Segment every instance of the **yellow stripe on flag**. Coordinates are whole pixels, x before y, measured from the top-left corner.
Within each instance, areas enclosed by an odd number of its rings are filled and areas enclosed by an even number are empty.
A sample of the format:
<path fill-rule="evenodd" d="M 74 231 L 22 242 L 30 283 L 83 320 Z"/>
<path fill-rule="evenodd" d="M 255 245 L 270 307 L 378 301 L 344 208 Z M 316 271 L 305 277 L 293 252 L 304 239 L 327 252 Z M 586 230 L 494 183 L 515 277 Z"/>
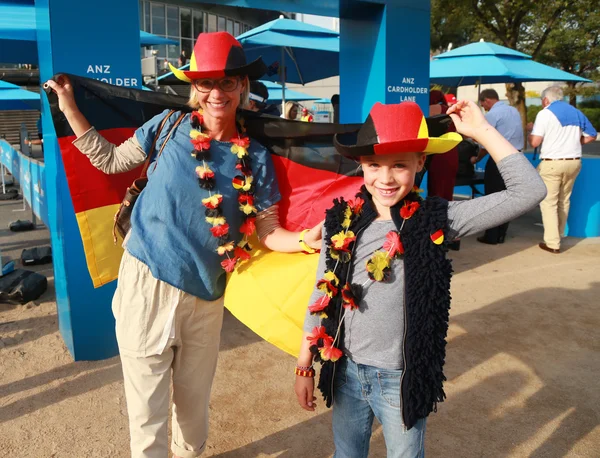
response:
<path fill-rule="evenodd" d="M 123 252 L 121 245 L 121 239 L 114 245 L 112 232 L 114 221 L 114 216 L 118 210 L 120 204 L 115 204 L 77 213 L 76 216 L 82 238 L 87 265 L 95 288 L 102 286 L 116 279 L 118 275 L 120 262 Z"/>
<path fill-rule="evenodd" d="M 316 281 L 316 273 L 319 254 L 308 255 L 300 253 L 288 254 L 261 249 L 256 251 L 252 259 L 238 267 L 229 278 L 224 298 L 224 304 L 233 315 L 262 338 L 293 356 L 298 356 L 301 342 L 303 323 L 309 300 Z"/>

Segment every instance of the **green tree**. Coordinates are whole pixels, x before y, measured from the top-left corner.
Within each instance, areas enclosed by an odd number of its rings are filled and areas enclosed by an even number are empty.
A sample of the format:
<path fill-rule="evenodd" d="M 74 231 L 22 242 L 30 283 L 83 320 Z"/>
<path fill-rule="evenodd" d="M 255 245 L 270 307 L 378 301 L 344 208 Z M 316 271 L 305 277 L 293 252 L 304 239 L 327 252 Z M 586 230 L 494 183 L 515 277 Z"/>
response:
<path fill-rule="evenodd" d="M 436 52 L 445 52 L 450 44 L 455 48 L 465 45 L 470 43 L 477 34 L 479 28 L 471 16 L 463 14 L 464 7 L 453 2 L 446 2 L 443 0 L 431 0 L 431 30 L 430 35 L 431 45 L 431 49 Z"/>
<path fill-rule="evenodd" d="M 438 13 L 442 15 L 449 13 L 460 16 L 461 23 L 466 24 L 465 30 L 469 33 L 474 33 L 469 41 L 475 41 L 482 38 L 497 42 L 505 46 L 531 55 L 534 60 L 539 57 L 554 27 L 558 25 L 570 2 L 566 0 L 547 0 L 543 2 L 536 0 L 432 0 L 432 10 L 436 9 L 432 15 L 432 25 L 436 21 L 441 24 L 443 19 L 437 18 Z M 518 109 L 522 117 L 524 131 L 527 120 L 525 101 L 525 90 L 522 83 L 506 83 L 506 95 L 510 103 Z M 439 42 L 441 47 L 449 40 L 444 37 L 437 37 L 431 41 Z M 450 23 L 454 20 L 447 17 L 443 23 Z"/>
<path fill-rule="evenodd" d="M 597 0 L 579 0 L 571 5 L 563 14 L 559 23 L 550 34 L 546 43 L 539 57 L 539 61 L 551 65 L 557 65 L 562 69 L 570 73 L 592 80 L 600 79 L 600 34 L 600 13 Z M 568 88 L 566 92 L 570 99 L 570 103 L 575 107 L 577 95 L 593 95 L 599 92 L 598 87 L 594 86 L 582 87 L 581 83 L 567 82 Z"/>

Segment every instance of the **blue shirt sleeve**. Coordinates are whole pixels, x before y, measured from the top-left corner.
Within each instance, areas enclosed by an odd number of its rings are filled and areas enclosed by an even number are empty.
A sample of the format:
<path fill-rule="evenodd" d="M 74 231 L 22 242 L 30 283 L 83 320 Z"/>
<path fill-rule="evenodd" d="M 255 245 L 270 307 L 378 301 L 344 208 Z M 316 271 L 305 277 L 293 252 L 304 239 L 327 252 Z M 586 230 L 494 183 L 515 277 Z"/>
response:
<path fill-rule="evenodd" d="M 597 132 L 595 128 L 592 125 L 588 118 L 581 111 L 580 113 L 582 118 L 582 131 L 585 135 L 592 136 L 597 136 Z"/>
<path fill-rule="evenodd" d="M 274 165 L 269 151 L 253 139 L 251 142 L 250 152 L 253 159 L 252 168 L 255 181 L 255 206 L 259 212 L 264 210 L 278 202 L 281 198 L 278 186 Z"/>
<path fill-rule="evenodd" d="M 147 155 L 148 155 L 154 141 L 156 134 L 161 123 L 170 110 L 166 109 L 161 113 L 155 116 L 140 127 L 135 132 L 136 138 Z M 161 138 L 164 139 L 177 118 L 178 113 L 174 113 L 166 124 L 161 132 L 161 137 L 157 142 L 157 146 L 155 150 L 159 149 Z"/>

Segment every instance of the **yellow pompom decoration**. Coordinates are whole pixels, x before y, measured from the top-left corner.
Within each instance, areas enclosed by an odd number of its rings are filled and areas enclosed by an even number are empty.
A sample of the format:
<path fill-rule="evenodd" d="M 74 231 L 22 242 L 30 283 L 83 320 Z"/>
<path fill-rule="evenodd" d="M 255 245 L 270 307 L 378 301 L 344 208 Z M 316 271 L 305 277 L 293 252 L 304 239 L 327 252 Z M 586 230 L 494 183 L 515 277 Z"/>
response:
<path fill-rule="evenodd" d="M 234 242 L 229 242 L 225 244 L 218 247 L 217 250 L 217 251 L 219 255 L 223 255 L 227 252 L 229 252 L 233 250 L 234 248 Z"/>
<path fill-rule="evenodd" d="M 248 155 L 247 149 L 245 148 L 234 144 L 231 148 L 231 152 L 237 155 L 237 157 L 241 159 L 242 158 Z"/>
<path fill-rule="evenodd" d="M 244 204 L 239 206 L 239 208 L 244 214 L 249 215 L 253 213 L 257 213 L 257 209 L 253 205 L 245 204 Z"/>

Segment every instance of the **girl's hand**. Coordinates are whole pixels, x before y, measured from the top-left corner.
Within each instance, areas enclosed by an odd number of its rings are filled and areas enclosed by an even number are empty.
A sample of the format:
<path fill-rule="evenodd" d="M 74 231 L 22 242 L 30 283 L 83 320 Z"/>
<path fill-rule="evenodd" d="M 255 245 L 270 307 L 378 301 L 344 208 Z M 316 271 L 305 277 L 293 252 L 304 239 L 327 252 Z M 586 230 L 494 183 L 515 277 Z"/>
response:
<path fill-rule="evenodd" d="M 324 219 L 305 234 L 304 241 L 308 246 L 314 249 L 318 250 L 321 248 L 322 232 L 322 228 L 324 223 Z"/>
<path fill-rule="evenodd" d="M 64 75 L 60 75 L 57 79 L 57 81 L 49 80 L 44 84 L 44 88 L 50 87 L 57 95 L 59 103 L 59 108 L 63 113 L 79 111 L 78 110 L 74 97 L 74 90 L 69 78 Z"/>
<path fill-rule="evenodd" d="M 299 403 L 301 407 L 305 410 L 310 411 L 314 411 L 316 406 L 315 402 L 316 398 L 314 395 L 314 377 L 305 377 L 296 375 L 296 379 L 294 387 L 295 392 Z"/>
<path fill-rule="evenodd" d="M 492 128 L 489 124 L 478 106 L 474 102 L 470 101 L 461 100 L 447 110 L 447 113 L 452 119 L 455 125 L 457 132 L 465 136 L 470 137 L 479 142 L 480 138 L 485 132 L 487 130 Z"/>

